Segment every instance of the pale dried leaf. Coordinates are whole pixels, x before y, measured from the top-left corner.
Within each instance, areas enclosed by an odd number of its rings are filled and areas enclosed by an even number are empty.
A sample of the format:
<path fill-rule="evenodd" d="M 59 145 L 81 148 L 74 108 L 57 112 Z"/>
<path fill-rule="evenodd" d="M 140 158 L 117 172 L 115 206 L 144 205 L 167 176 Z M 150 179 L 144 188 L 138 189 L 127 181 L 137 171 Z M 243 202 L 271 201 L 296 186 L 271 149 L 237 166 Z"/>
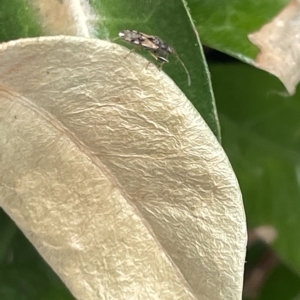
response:
<path fill-rule="evenodd" d="M 62 34 L 67 35 L 73 35 L 85 37 L 91 37 L 95 36 L 95 25 L 98 18 L 91 8 L 87 0 L 58 0 L 54 1 L 44 0 L 29 0 L 29 2 L 35 10 L 40 23 L 43 28 L 45 33 L 49 35 L 58 35 Z"/>
<path fill-rule="evenodd" d="M 300 26 L 300 0 L 293 0 L 282 12 L 269 23 L 263 26 L 259 31 L 249 35 L 249 40 L 260 48 L 260 52 L 256 59 L 256 66 L 271 73 L 279 78 L 283 83 L 290 94 L 294 94 L 298 83 L 300 79 L 300 34 L 299 30 Z"/>
<path fill-rule="evenodd" d="M 197 299 L 241 299 L 246 239 L 246 224 L 239 186 L 224 151 L 198 113 L 173 82 L 162 72 L 137 54 L 132 53 L 125 60 L 128 50 L 118 45 L 102 41 L 71 37 L 44 38 L 21 40 L 0 45 L 1 116 L 1 186 L 0 203 L 79 299 Z"/>

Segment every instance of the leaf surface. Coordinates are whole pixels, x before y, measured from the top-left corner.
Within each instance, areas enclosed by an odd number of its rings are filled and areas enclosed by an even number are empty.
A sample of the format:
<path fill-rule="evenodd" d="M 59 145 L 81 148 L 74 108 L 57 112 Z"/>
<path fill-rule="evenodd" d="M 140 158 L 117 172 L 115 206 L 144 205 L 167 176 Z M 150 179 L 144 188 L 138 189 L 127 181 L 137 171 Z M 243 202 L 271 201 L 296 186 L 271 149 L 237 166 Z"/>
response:
<path fill-rule="evenodd" d="M 11 216 L 78 299 L 96 299 L 101 295 L 124 299 L 136 298 L 183 299 L 240 299 L 241 294 L 246 238 L 245 218 L 238 184 L 225 154 L 214 136 L 198 113 L 173 82 L 154 66 L 144 67 L 148 62 L 134 53 L 124 59 L 129 50 L 112 43 L 89 39 L 70 37 L 52 37 L 14 41 L 1 45 L 0 60 L 1 106 L 1 176 L 0 203 L 7 213 Z"/>

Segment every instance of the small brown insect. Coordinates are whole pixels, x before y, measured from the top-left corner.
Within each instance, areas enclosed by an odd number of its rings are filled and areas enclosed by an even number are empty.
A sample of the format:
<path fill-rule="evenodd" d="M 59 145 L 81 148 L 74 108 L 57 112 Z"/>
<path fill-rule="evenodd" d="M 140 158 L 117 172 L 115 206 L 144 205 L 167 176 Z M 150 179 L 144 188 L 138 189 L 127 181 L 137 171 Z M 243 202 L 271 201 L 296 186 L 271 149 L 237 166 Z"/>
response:
<path fill-rule="evenodd" d="M 119 37 L 128 42 L 140 46 L 148 51 L 155 59 L 161 61 L 163 65 L 163 63 L 167 63 L 169 62 L 167 58 L 169 54 L 174 54 L 181 64 L 185 71 L 187 75 L 188 79 L 188 85 L 190 85 L 191 81 L 189 73 L 186 67 L 177 54 L 174 49 L 174 48 L 169 45 L 164 41 L 158 37 L 149 35 L 133 30 L 124 30 L 119 33 Z"/>

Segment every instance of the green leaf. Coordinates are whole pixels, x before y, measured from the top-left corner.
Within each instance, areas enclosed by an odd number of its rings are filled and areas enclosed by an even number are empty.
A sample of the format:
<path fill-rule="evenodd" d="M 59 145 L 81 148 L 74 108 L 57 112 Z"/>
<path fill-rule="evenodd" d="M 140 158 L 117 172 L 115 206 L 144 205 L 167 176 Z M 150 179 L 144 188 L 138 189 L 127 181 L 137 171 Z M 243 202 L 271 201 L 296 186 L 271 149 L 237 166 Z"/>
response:
<path fill-rule="evenodd" d="M 42 35 L 42 30 L 37 19 L 36 13 L 29 3 L 23 0 L 1 0 L 0 5 L 0 42 L 12 40 L 20 38 L 30 37 Z"/>
<path fill-rule="evenodd" d="M 264 72 L 242 64 L 231 64 L 226 66 L 214 65 L 210 67 L 214 81 L 215 92 L 217 96 L 223 135 L 223 145 L 230 159 L 239 180 L 243 193 L 247 218 L 249 226 L 254 227 L 261 225 L 270 225 L 274 227 L 278 234 L 274 247 L 282 259 L 299 272 L 300 268 L 300 247 L 299 243 L 300 213 L 299 197 L 300 193 L 299 185 L 300 179 L 300 118 L 299 93 L 292 97 L 286 98 L 284 94 L 284 89 L 275 78 L 270 76 Z"/>
<path fill-rule="evenodd" d="M 254 240 L 253 232 L 250 231 L 250 242 L 248 246 L 245 268 L 245 275 L 243 297 L 244 300 L 265 300 L 269 299 L 276 300 L 280 300 L 284 299 L 289 300 L 295 300 L 300 291 L 300 279 L 299 274 L 279 260 L 276 254 L 268 245 L 259 240 Z"/>
<path fill-rule="evenodd" d="M 174 47 L 180 58 L 186 66 L 191 76 L 191 86 L 188 86 L 186 73 L 175 57 L 170 58 L 170 63 L 163 66 L 163 70 L 172 78 L 198 110 L 216 136 L 220 139 L 220 132 L 218 120 L 210 78 L 200 42 L 194 29 L 192 22 L 184 5 L 183 2 L 174 0 L 166 1 L 142 1 L 136 0 L 126 1 L 120 0 L 112 1 L 106 0 L 102 1 L 92 0 L 91 4 L 96 11 L 103 15 L 100 19 L 98 26 L 98 34 L 99 38 L 107 39 L 108 38 L 113 39 L 118 37 L 118 32 L 125 29 L 133 29 L 150 35 L 154 35 L 158 36 Z M 131 48 L 131 45 L 116 41 Z M 145 54 L 148 58 L 146 51 L 141 51 L 141 54 Z"/>
<path fill-rule="evenodd" d="M 263 300 L 268 299 L 277 300 L 288 299 L 293 300 L 298 299 L 300 291 L 300 280 L 299 275 L 292 269 L 282 263 L 275 267 L 275 268 L 270 276 L 267 280 L 261 292 L 260 297 L 256 300 Z"/>
<path fill-rule="evenodd" d="M 37 251 L 7 215 L 0 208 L 0 237 L 1 235 L 0 251 L 1 255 L 0 260 L 0 299 L 11 300 L 17 299 L 22 300 L 48 299 L 67 300 L 75 299 L 59 278 L 40 256 Z"/>
<path fill-rule="evenodd" d="M 252 62 L 258 53 L 258 48 L 251 44 L 248 39 L 247 35 L 259 29 L 264 24 L 270 21 L 284 6 L 290 2 L 289 0 L 263 0 L 259 1 L 247 0 L 229 0 L 225 1 L 215 0 L 187 0 L 193 19 L 200 34 L 202 42 L 206 45 L 210 47 L 233 56 L 246 62 Z"/>

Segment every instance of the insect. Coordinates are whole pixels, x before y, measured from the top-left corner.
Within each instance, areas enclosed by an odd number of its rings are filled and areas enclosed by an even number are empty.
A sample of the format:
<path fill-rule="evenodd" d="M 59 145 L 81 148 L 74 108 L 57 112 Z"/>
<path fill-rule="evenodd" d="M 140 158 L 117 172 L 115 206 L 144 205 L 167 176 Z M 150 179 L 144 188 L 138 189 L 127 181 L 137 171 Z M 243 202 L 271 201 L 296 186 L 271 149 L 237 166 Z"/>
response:
<path fill-rule="evenodd" d="M 191 81 L 189 73 L 186 67 L 177 54 L 174 48 L 169 45 L 164 41 L 158 37 L 149 35 L 133 30 L 124 30 L 119 33 L 119 37 L 128 42 L 140 46 L 148 51 L 155 59 L 160 61 L 164 64 L 169 62 L 167 58 L 169 54 L 175 55 L 178 60 L 181 64 L 185 71 L 187 75 L 188 81 L 188 85 L 190 85 Z"/>

